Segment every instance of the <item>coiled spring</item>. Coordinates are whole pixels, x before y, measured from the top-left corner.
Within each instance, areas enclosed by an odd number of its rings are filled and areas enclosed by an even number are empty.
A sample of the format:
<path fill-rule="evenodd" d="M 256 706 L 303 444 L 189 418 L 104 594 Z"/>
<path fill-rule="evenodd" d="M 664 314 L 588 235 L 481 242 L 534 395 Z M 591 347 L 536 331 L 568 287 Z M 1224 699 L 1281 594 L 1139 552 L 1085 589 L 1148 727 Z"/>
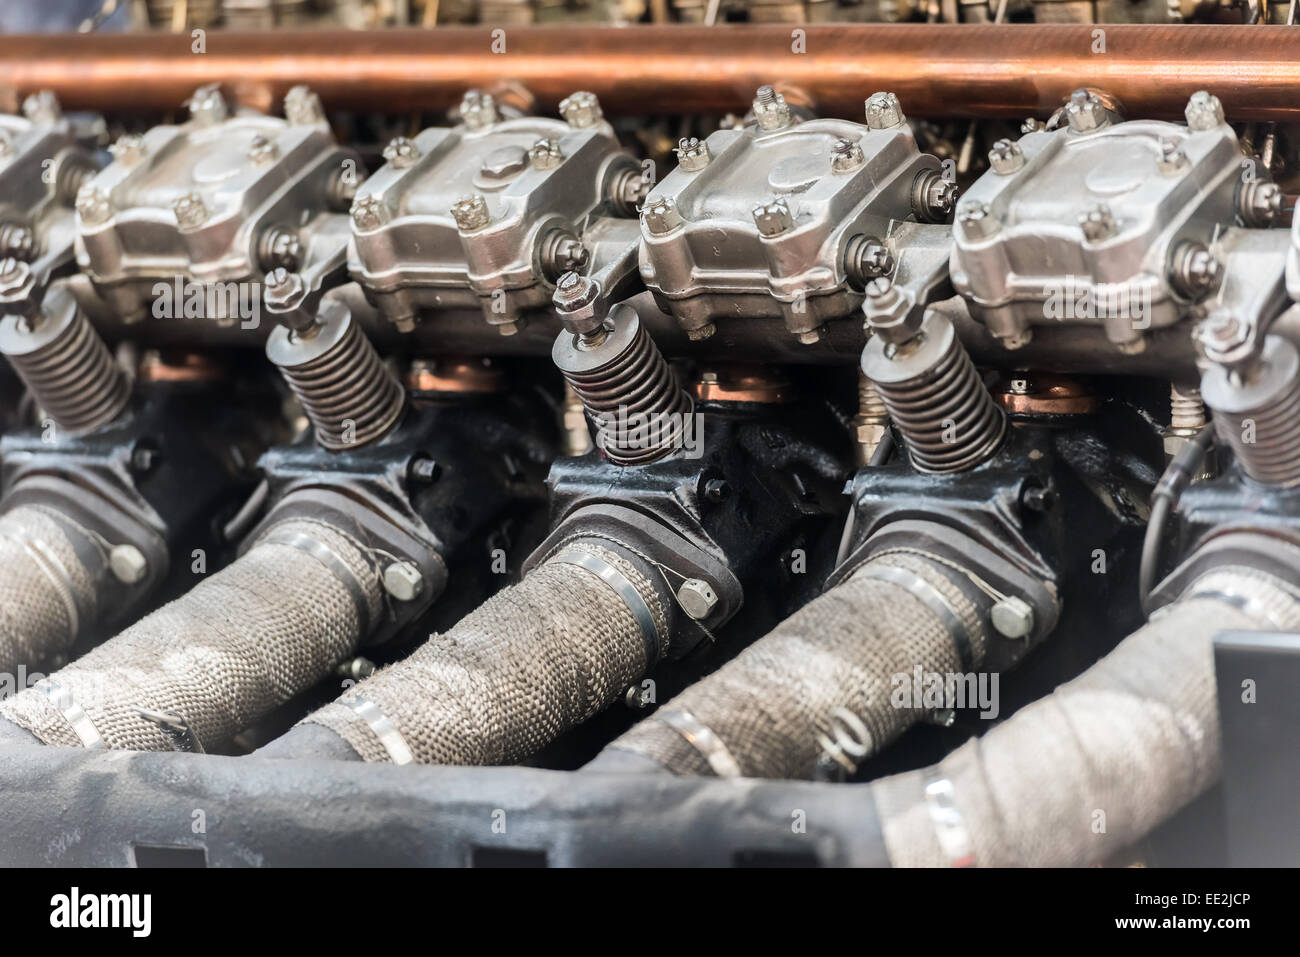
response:
<path fill-rule="evenodd" d="M 318 444 L 329 451 L 339 451 L 360 447 L 383 437 L 397 424 L 405 407 L 405 392 L 399 380 L 383 362 L 345 308 L 333 309 L 322 307 L 320 324 L 312 336 L 301 336 L 279 326 L 268 340 L 267 353 L 280 369 L 313 426 Z"/>
<path fill-rule="evenodd" d="M 950 321 L 936 312 L 927 315 L 915 339 L 895 346 L 876 335 L 868 344 L 863 357 L 863 371 L 876 385 L 896 427 L 905 439 L 913 465 L 922 472 L 947 473 L 968 470 L 989 458 L 998 449 L 1006 429 L 1006 416 L 992 399 L 960 342 Z"/>
<path fill-rule="evenodd" d="M 36 402 L 60 428 L 70 432 L 85 432 L 101 427 L 117 417 L 129 399 L 130 383 L 125 371 L 116 363 L 104 342 L 69 296 L 60 290 L 52 290 L 46 297 L 44 310 L 30 317 L 10 315 L 0 325 L 0 347 L 32 394 Z"/>
<path fill-rule="evenodd" d="M 1277 335 L 1267 335 L 1260 358 L 1252 366 L 1240 373 L 1233 373 L 1220 366 L 1212 366 L 1206 373 L 1202 383 L 1202 398 L 1213 409 L 1216 433 L 1232 450 L 1245 473 L 1256 481 L 1282 487 L 1300 485 L 1300 355 L 1289 341 Z"/>
<path fill-rule="evenodd" d="M 596 336 L 580 337 L 565 333 L 558 339 L 552 356 L 597 427 L 596 444 L 610 460 L 619 465 L 640 465 L 656 460 L 681 447 L 692 402 L 676 381 L 672 370 L 631 309 L 616 307 L 609 316 L 613 327 Z"/>

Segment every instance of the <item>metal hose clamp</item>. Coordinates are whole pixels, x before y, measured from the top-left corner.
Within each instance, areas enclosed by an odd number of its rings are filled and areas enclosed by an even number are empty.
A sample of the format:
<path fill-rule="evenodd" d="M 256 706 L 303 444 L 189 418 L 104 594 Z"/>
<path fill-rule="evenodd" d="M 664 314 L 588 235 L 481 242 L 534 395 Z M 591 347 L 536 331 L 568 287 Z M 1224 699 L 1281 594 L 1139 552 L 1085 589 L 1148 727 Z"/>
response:
<path fill-rule="evenodd" d="M 384 748 L 393 764 L 404 765 L 414 762 L 414 755 L 406 741 L 392 720 L 372 701 L 363 697 L 357 697 L 342 703 L 354 711 L 367 725 Z"/>
<path fill-rule="evenodd" d="M 564 549 L 549 561 L 579 566 L 595 574 L 617 594 L 634 617 L 640 629 L 645 646 L 647 668 L 660 661 L 662 640 L 651 608 L 629 579 L 617 568 L 598 555 L 576 546 L 571 546 Z"/>
<path fill-rule="evenodd" d="M 686 709 L 668 709 L 657 712 L 653 717 L 680 734 L 706 761 L 717 776 L 721 778 L 743 777 L 743 773 L 737 761 L 718 736 Z"/>

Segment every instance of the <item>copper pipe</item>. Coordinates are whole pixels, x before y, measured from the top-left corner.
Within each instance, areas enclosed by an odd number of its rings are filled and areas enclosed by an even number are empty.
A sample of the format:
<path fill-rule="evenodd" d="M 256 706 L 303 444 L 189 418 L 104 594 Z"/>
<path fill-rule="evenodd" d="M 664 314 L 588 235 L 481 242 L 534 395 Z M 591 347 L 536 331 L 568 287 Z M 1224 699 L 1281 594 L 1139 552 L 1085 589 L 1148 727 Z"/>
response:
<path fill-rule="evenodd" d="M 1199 88 L 1215 92 L 1234 121 L 1286 121 L 1300 118 L 1300 31 L 1283 26 L 1181 25 L 847 25 L 801 26 L 802 40 L 792 39 L 792 27 L 775 25 L 588 27 L 451 28 L 365 32 L 329 30 L 205 34 L 206 53 L 194 53 L 191 34 L 146 33 L 0 37 L 0 88 L 14 100 L 36 89 L 51 88 L 67 106 L 107 111 L 174 109 L 199 85 L 223 81 L 248 105 L 268 107 L 293 84 L 308 83 L 332 108 L 395 111 L 447 108 L 464 90 L 506 78 L 523 82 L 548 110 L 575 88 L 594 91 L 611 114 L 743 111 L 760 83 L 785 82 L 807 92 L 823 115 L 860 116 L 864 97 L 876 90 L 894 91 L 912 116 L 1045 116 L 1079 85 L 1101 88 L 1133 116 L 1180 117 L 1188 95 Z"/>

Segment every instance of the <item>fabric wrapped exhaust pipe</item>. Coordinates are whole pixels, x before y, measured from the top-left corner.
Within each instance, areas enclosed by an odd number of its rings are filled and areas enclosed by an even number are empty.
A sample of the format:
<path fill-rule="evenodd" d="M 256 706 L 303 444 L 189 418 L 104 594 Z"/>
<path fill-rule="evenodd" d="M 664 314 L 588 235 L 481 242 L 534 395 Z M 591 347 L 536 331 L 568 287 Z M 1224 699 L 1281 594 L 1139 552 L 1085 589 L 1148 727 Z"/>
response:
<path fill-rule="evenodd" d="M 1213 655 L 1213 636 L 1227 630 L 1295 631 L 1300 628 L 1300 594 L 1275 577 L 1247 567 L 1223 567 L 1199 577 L 1176 602 L 1156 612 L 1149 623 L 1076 678 L 1024 708 L 980 738 L 969 741 L 933 767 L 883 778 L 871 785 L 890 861 L 896 866 L 1083 866 L 1097 863 L 1126 848 L 1208 788 L 1219 776 L 1221 763 L 1219 718 Z"/>
<path fill-rule="evenodd" d="M 282 703 L 329 675 L 339 662 L 352 654 L 382 611 L 382 589 L 378 570 L 359 543 L 333 526 L 310 520 L 289 519 L 274 525 L 237 561 L 30 689 L 0 703 L 0 719 L 27 730 L 44 744 L 141 750 L 174 750 L 178 739 L 141 710 L 179 718 L 197 746 L 206 749 L 225 742 Z"/>
<path fill-rule="evenodd" d="M 107 568 L 106 550 L 91 533 L 58 511 L 32 505 L 19 505 L 0 515 L 0 672 L 13 674 L 20 666 L 31 669 L 41 666 L 70 649 L 82 628 L 99 613 L 100 586 Z"/>
<path fill-rule="evenodd" d="M 958 584 L 961 572 L 918 553 L 885 551 L 872 558 L 840 584 L 813 600 L 716 672 L 689 687 L 610 744 L 586 769 L 616 772 L 663 768 L 676 774 L 805 779 L 813 777 L 825 740 L 835 737 L 834 715 L 848 711 L 861 724 L 852 738 L 860 760 L 879 751 L 925 714 L 920 708 L 897 708 L 890 698 L 895 675 L 911 676 L 915 667 L 945 675 L 967 673 L 984 658 L 988 595 L 973 599 L 971 590 Z"/>
<path fill-rule="evenodd" d="M 499 592 L 445 633 L 434 635 L 407 658 L 374 674 L 258 752 L 271 757 L 349 756 L 375 762 L 459 765 L 491 765 L 519 761 L 609 705 L 668 652 L 670 607 L 666 586 L 656 584 L 650 566 L 608 541 L 583 540 L 567 543 L 518 583 Z"/>

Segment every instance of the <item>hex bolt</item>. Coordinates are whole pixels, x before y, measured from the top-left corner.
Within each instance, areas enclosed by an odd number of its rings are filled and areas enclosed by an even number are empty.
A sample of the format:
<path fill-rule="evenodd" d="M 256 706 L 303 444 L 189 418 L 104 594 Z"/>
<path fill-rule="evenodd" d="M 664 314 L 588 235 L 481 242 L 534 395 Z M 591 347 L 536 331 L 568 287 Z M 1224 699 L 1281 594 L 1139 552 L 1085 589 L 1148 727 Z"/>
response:
<path fill-rule="evenodd" d="M 410 481 L 417 484 L 428 485 L 434 484 L 441 475 L 441 466 L 433 459 L 426 456 L 419 456 L 412 460 L 408 467 L 407 474 Z"/>
<path fill-rule="evenodd" d="M 460 118 L 465 127 L 474 131 L 482 130 L 497 122 L 500 118 L 494 98 L 491 94 L 475 89 L 470 89 L 463 95 L 460 106 Z"/>
<path fill-rule="evenodd" d="M 116 162 L 129 166 L 134 165 L 142 159 L 145 153 L 144 138 L 137 134 L 124 134 L 115 141 L 108 149 Z"/>
<path fill-rule="evenodd" d="M 872 94 L 865 102 L 865 116 L 868 127 L 873 130 L 884 130 L 903 126 L 906 121 L 898 97 L 890 92 L 878 92 Z"/>
<path fill-rule="evenodd" d="M 545 138 L 539 140 L 530 147 L 527 156 L 528 162 L 534 168 L 542 170 L 556 169 L 565 159 L 557 139 L 551 138 Z"/>
<path fill-rule="evenodd" d="M 1175 139 L 1167 137 L 1160 140 L 1161 155 L 1157 162 L 1158 168 L 1163 175 L 1169 176 L 1178 175 L 1189 166 L 1190 160 L 1179 142 Z"/>
<path fill-rule="evenodd" d="M 30 227 L 19 223 L 1 223 L 0 228 L 0 255 L 29 261 L 33 258 L 36 247 L 36 236 Z"/>
<path fill-rule="evenodd" d="M 280 266 L 267 275 L 264 286 L 264 301 L 268 309 L 275 313 L 286 313 L 298 306 L 306 296 L 307 289 L 305 281 L 299 273 L 290 271 Z M 304 321 L 300 323 L 304 327 L 311 324 Z"/>
<path fill-rule="evenodd" d="M 457 201 L 451 208 L 451 213 L 460 231 L 468 232 L 483 228 L 490 222 L 490 214 L 484 197 L 479 194 L 473 194 Z"/>
<path fill-rule="evenodd" d="M 777 199 L 764 203 L 760 203 L 753 207 L 752 212 L 757 229 L 762 236 L 769 238 L 778 236 L 792 228 L 793 220 L 788 204 L 785 199 Z"/>
<path fill-rule="evenodd" d="M 1086 89 L 1080 89 L 1073 92 L 1065 108 L 1066 117 L 1070 130 L 1076 133 L 1088 133 L 1104 127 L 1110 122 L 1104 105 L 1096 94 Z"/>
<path fill-rule="evenodd" d="M 284 115 L 289 125 L 302 126 L 325 123 L 325 113 L 320 97 L 306 86 L 299 85 L 291 88 L 286 94 L 284 102 Z"/>
<path fill-rule="evenodd" d="M 126 544 L 120 544 L 111 549 L 109 555 L 109 566 L 112 573 L 119 582 L 126 585 L 135 585 L 144 579 L 148 572 L 148 563 L 146 558 L 137 546 Z"/>
<path fill-rule="evenodd" d="M 603 113 L 598 100 L 594 94 L 586 91 L 577 91 L 560 102 L 559 111 L 562 118 L 572 127 L 576 129 L 582 129 L 594 126 L 603 119 Z"/>
<path fill-rule="evenodd" d="M 259 264 L 263 270 L 285 267 L 291 270 L 298 268 L 302 255 L 302 242 L 296 231 L 280 227 L 272 227 L 263 233 L 259 241 L 258 248 Z"/>
<path fill-rule="evenodd" d="M 657 235 L 665 234 L 682 225 L 684 221 L 677 209 L 674 202 L 669 198 L 660 198 L 644 206 L 642 212 L 642 221 L 650 233 Z"/>
<path fill-rule="evenodd" d="M 1224 123 L 1225 117 L 1221 101 L 1215 96 L 1206 91 L 1201 90 L 1192 94 L 1185 108 L 1185 115 L 1189 129 L 1193 131 L 1208 131 L 1216 128 Z"/>
<path fill-rule="evenodd" d="M 777 92 L 769 85 L 764 85 L 757 90 L 752 106 L 757 126 L 764 131 L 772 131 L 782 129 L 791 123 L 791 114 L 784 96 Z"/>
<path fill-rule="evenodd" d="M 1017 639 L 1027 638 L 1032 632 L 1034 625 L 1034 614 L 1032 606 L 1017 596 L 1006 596 L 994 604 L 990 612 L 991 623 L 996 631 L 1006 638 Z"/>
<path fill-rule="evenodd" d="M 385 147 L 382 153 L 383 159 L 393 167 L 399 169 L 406 169 L 413 165 L 421 156 L 420 150 L 412 140 L 402 135 L 391 140 Z"/>
<path fill-rule="evenodd" d="M 865 163 L 865 154 L 859 143 L 845 138 L 840 138 L 832 145 L 831 154 L 831 168 L 834 173 L 844 174 L 849 173 L 861 168 Z"/>
<path fill-rule="evenodd" d="M 26 97 L 22 104 L 22 111 L 25 117 L 34 124 L 51 124 L 57 122 L 62 116 L 62 110 L 58 100 L 54 93 L 48 90 L 41 90 Z"/>
<path fill-rule="evenodd" d="M 990 166 L 995 172 L 1001 175 L 1009 175 L 1021 169 L 1025 164 L 1025 159 L 1023 151 L 1017 142 L 1004 138 L 995 142 L 988 155 Z"/>
<path fill-rule="evenodd" d="M 689 578 L 679 588 L 677 592 L 677 600 L 688 616 L 697 621 L 707 618 L 718 602 L 718 597 L 709 582 L 696 578 Z"/>
<path fill-rule="evenodd" d="M 30 265 L 12 256 L 6 256 L 0 263 L 0 295 L 7 297 L 11 296 L 20 291 L 30 278 Z"/>
<path fill-rule="evenodd" d="M 78 192 L 75 204 L 76 212 L 84 224 L 90 226 L 100 225 L 107 221 L 112 215 L 112 208 L 108 195 L 90 184 L 86 184 Z"/>
<path fill-rule="evenodd" d="M 572 270 L 558 277 L 552 300 L 558 315 L 566 331 L 589 340 L 603 328 L 604 316 L 592 307 L 600 293 L 599 283 Z"/>
<path fill-rule="evenodd" d="M 201 196 L 195 192 L 189 192 L 176 199 L 173 204 L 173 212 L 180 227 L 185 230 L 199 228 L 207 221 L 209 213 Z"/>
<path fill-rule="evenodd" d="M 417 598 L 423 587 L 423 576 L 414 564 L 407 562 L 394 562 L 386 567 L 383 573 L 383 587 L 388 594 L 398 601 L 407 602 Z"/>
<path fill-rule="evenodd" d="M 557 277 L 567 272 L 585 269 L 590 259 L 590 252 L 576 235 L 564 229 L 555 229 L 546 235 L 541 245 L 540 258 L 543 269 L 548 278 Z"/>
<path fill-rule="evenodd" d="M 919 317 L 913 317 L 912 303 L 888 277 L 879 277 L 868 283 L 865 290 L 865 297 L 862 307 L 867 331 L 894 345 L 900 345 L 913 339 L 919 330 Z"/>
<path fill-rule="evenodd" d="M 1113 236 L 1118 228 L 1112 212 L 1108 205 L 1103 203 L 1098 203 L 1085 210 L 1078 218 L 1078 223 L 1084 235 L 1086 241 L 1090 243 L 1099 243 Z"/>
<path fill-rule="evenodd" d="M 385 207 L 378 197 L 371 194 L 361 194 L 355 198 L 351 207 L 351 217 L 356 227 L 363 231 L 372 231 L 380 228 L 387 221 L 387 212 Z"/>
<path fill-rule="evenodd" d="M 1218 286 L 1223 270 L 1223 265 L 1204 243 L 1197 241 L 1185 241 L 1175 248 L 1172 259 L 1171 281 L 1176 290 L 1189 299 L 1200 300 Z"/>
<path fill-rule="evenodd" d="M 707 143 L 694 137 L 680 138 L 676 150 L 679 168 L 689 172 L 696 172 L 706 167 L 712 159 Z"/>
<path fill-rule="evenodd" d="M 632 684 L 626 690 L 624 696 L 625 706 L 632 710 L 637 711 L 647 710 L 654 703 L 653 694 L 651 688 L 645 688 L 638 684 Z"/>
<path fill-rule="evenodd" d="M 925 169 L 918 173 L 913 182 L 911 200 L 912 210 L 921 222 L 938 223 L 945 221 L 952 211 L 957 197 L 957 188 L 955 183 L 945 178 L 939 169 Z"/>
<path fill-rule="evenodd" d="M 964 236 L 971 241 L 978 241 L 989 238 L 997 232 L 999 225 L 991 209 L 987 204 L 977 201 L 970 201 L 963 204 L 958 211 L 958 221 Z"/>
<path fill-rule="evenodd" d="M 215 125 L 225 120 L 228 115 L 228 108 L 217 83 L 198 88 L 186 102 L 191 121 L 199 125 L 208 126 Z"/>
<path fill-rule="evenodd" d="M 275 162 L 281 154 L 278 147 L 273 140 L 259 134 L 254 137 L 250 143 L 246 154 L 248 159 L 256 166 L 264 166 Z"/>
<path fill-rule="evenodd" d="M 1239 212 L 1246 225 L 1254 227 L 1266 227 L 1272 225 L 1281 214 L 1283 206 L 1283 195 L 1279 186 L 1272 182 L 1254 180 L 1243 185 L 1239 195 Z"/>

